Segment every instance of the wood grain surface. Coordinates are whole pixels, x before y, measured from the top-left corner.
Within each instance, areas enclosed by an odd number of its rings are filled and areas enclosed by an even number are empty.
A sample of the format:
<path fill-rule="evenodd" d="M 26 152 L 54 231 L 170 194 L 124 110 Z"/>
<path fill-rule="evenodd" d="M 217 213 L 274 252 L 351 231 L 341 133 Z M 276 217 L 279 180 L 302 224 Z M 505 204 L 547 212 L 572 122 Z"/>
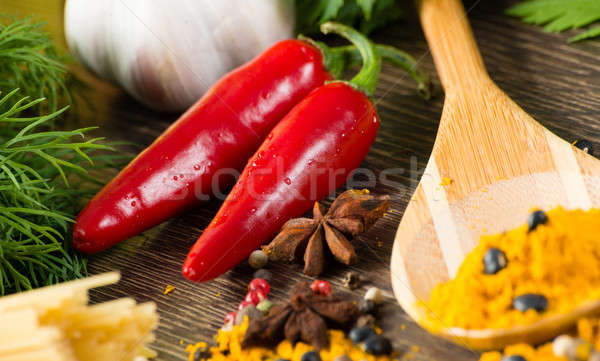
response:
<path fill-rule="evenodd" d="M 360 272 L 368 282 L 359 290 L 352 292 L 353 297 L 359 298 L 371 284 L 383 289 L 387 297 L 382 312 L 382 327 L 397 349 L 410 355 L 413 360 L 477 360 L 478 354 L 429 334 L 410 320 L 393 298 L 390 281 L 389 262 L 396 229 L 409 199 L 424 169 L 432 148 L 442 109 L 443 95 L 414 10 L 403 22 L 373 34 L 375 41 L 397 46 L 413 54 L 434 77 L 435 98 L 428 102 L 421 100 L 414 90 L 414 83 L 402 72 L 386 64 L 375 96 L 382 122 L 376 141 L 363 165 L 388 181 L 378 180 L 370 190 L 392 195 L 392 210 L 368 232 L 357 239 L 358 264 L 354 267 L 329 267 L 323 277 L 337 289 L 343 290 L 342 277 L 350 269 Z M 504 91 L 539 122 L 568 141 L 585 138 L 600 146 L 600 42 L 594 41 L 573 45 L 566 44 L 567 35 L 548 34 L 503 15 L 502 11 L 513 1 L 480 1 L 466 2 L 469 17 L 489 74 Z M 218 209 L 219 202 L 212 202 L 90 259 L 90 272 L 95 273 L 120 269 L 124 277 L 119 285 L 98 290 L 92 294 L 94 300 L 101 301 L 118 297 L 133 296 L 139 301 L 151 300 L 157 303 L 162 320 L 154 347 L 159 353 L 159 360 L 186 360 L 186 355 L 180 341 L 191 343 L 203 340 L 211 340 L 226 313 L 235 308 L 244 295 L 254 270 L 243 264 L 214 281 L 204 284 L 192 284 L 181 276 L 180 269 L 186 253 Z M 113 86 L 86 75 L 92 87 L 86 95 L 93 105 L 93 110 L 80 106 L 72 115 L 68 125 L 101 125 L 100 134 L 118 140 L 132 141 L 142 147 L 148 144 L 178 116 L 171 114 L 157 114 L 143 108 Z M 303 278 L 300 265 L 270 264 L 269 268 L 276 275 L 272 283 L 272 297 L 274 301 L 283 300 L 290 285 Z M 167 282 L 177 288 L 168 295 L 162 295 Z"/>

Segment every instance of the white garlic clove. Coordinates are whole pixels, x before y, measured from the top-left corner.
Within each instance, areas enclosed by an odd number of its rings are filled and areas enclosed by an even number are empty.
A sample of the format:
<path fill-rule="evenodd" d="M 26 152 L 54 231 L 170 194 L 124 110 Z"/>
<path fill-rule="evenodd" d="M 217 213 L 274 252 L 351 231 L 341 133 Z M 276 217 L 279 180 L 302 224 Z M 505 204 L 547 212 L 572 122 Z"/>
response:
<path fill-rule="evenodd" d="M 235 0 L 191 0 L 175 2 L 167 0 L 106 0 L 100 1 L 78 0 L 67 0 L 65 6 L 65 33 L 69 47 L 82 64 L 99 76 L 120 86 L 140 102 L 153 109 L 171 111 L 184 110 L 194 103 L 220 78 L 228 71 L 248 61 L 277 41 L 293 37 L 294 21 L 293 3 L 288 0 L 241 1 Z"/>

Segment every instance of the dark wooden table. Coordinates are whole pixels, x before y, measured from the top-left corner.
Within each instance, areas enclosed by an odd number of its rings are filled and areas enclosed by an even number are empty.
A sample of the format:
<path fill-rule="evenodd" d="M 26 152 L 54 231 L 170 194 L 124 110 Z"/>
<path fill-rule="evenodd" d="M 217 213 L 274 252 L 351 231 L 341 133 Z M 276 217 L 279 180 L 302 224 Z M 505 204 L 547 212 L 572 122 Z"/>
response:
<path fill-rule="evenodd" d="M 360 261 L 355 267 L 329 267 L 323 278 L 331 282 L 334 287 L 343 290 L 342 277 L 350 269 L 360 272 L 369 283 L 353 293 L 353 297 L 359 298 L 370 284 L 385 290 L 386 297 L 382 321 L 383 329 L 400 351 L 407 351 L 418 345 L 419 351 L 413 354 L 414 360 L 477 360 L 478 354 L 447 342 L 429 334 L 409 319 L 392 297 L 390 282 L 389 261 L 396 228 L 431 151 L 443 104 L 443 96 L 426 43 L 414 14 L 410 14 L 405 22 L 374 33 L 375 41 L 395 45 L 413 54 L 434 78 L 435 98 L 426 103 L 415 94 L 413 81 L 401 71 L 386 65 L 376 93 L 376 100 L 382 120 L 382 125 L 375 143 L 363 165 L 379 176 L 383 170 L 394 169 L 387 185 L 377 181 L 371 191 L 393 195 L 392 211 L 357 242 Z M 529 113 L 550 129 L 569 141 L 585 138 L 594 142 L 600 142 L 600 42 L 589 42 L 573 45 L 566 44 L 567 35 L 548 34 L 503 15 L 502 11 L 510 1 L 481 1 L 466 3 L 473 27 L 492 78 Z M 212 339 L 226 313 L 235 308 L 244 296 L 254 270 L 245 264 L 209 283 L 193 284 L 183 278 L 179 270 L 187 252 L 219 207 L 219 202 L 212 202 L 90 259 L 90 272 L 96 273 L 112 270 L 121 270 L 123 277 L 121 284 L 93 292 L 94 301 L 130 296 L 140 301 L 153 301 L 157 303 L 161 321 L 154 347 L 159 353 L 159 360 L 183 360 L 187 358 L 180 340 L 190 343 Z M 90 78 L 92 86 L 88 96 L 95 105 L 95 111 L 81 109 L 76 116 L 78 125 L 101 124 L 100 133 L 114 140 L 127 140 L 146 146 L 175 119 L 177 115 L 160 115 L 142 108 L 113 86 Z M 269 268 L 274 272 L 272 300 L 282 301 L 290 285 L 304 278 L 298 265 L 270 264 Z M 175 291 L 168 295 L 162 295 L 166 284 L 175 285 Z"/>

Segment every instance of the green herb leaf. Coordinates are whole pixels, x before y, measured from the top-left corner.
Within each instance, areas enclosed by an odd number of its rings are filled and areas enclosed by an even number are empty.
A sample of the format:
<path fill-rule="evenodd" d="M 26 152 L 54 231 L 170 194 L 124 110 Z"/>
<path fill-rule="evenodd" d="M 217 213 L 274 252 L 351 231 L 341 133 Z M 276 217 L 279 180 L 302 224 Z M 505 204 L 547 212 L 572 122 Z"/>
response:
<path fill-rule="evenodd" d="M 344 0 L 329 0 L 324 3 L 324 7 L 323 12 L 320 18 L 320 22 L 325 22 L 336 17 L 338 15 L 339 11 L 344 4 Z"/>
<path fill-rule="evenodd" d="M 71 104 L 71 99 L 67 84 L 71 79 L 67 68 L 64 64 L 66 57 L 59 55 L 48 33 L 42 30 L 44 24 L 40 22 L 35 22 L 30 18 L 18 20 L 6 15 L 0 15 L 0 92 L 8 92 L 19 87 L 22 94 L 33 99 L 46 98 L 46 102 L 40 104 L 37 109 L 38 113 L 53 112 L 57 110 L 60 104 Z M 0 111 L 6 110 L 0 107 Z"/>
<path fill-rule="evenodd" d="M 596 26 L 576 36 L 570 38 L 568 42 L 576 42 L 600 36 L 600 26 Z"/>
<path fill-rule="evenodd" d="M 371 18 L 373 7 L 376 0 L 357 0 L 358 5 L 361 7 L 362 11 L 364 14 L 366 20 L 370 20 Z"/>
<path fill-rule="evenodd" d="M 41 99 L 30 101 L 26 96 L 17 100 L 15 90 L 2 97 L 0 103 L 6 110 L 0 114 L 0 295 L 17 292 L 86 276 L 86 262 L 84 257 L 73 250 L 70 244 L 70 226 L 82 205 L 82 200 L 93 195 L 98 189 L 98 181 L 87 174 L 99 169 L 120 167 L 127 159 L 122 156 L 96 152 L 113 149 L 108 145 L 100 143 L 101 138 L 83 139 L 86 134 L 96 128 L 86 128 L 70 131 L 55 131 L 54 120 L 67 109 L 61 109 L 50 114 L 31 117 L 20 117 L 41 103 Z"/>
<path fill-rule="evenodd" d="M 49 35 L 42 30 L 42 23 L 33 22 L 30 18 L 19 20 L 0 14 L 0 295 L 21 291 L 86 276 L 86 258 L 71 248 L 71 225 L 86 199 L 94 195 L 102 183 L 96 172 L 119 168 L 127 162 L 130 157 L 105 152 L 112 149 L 99 138 L 87 139 L 87 135 L 94 127 L 72 130 L 58 130 L 54 122 L 68 108 L 60 106 L 72 103 L 69 88 L 84 86 L 71 75 L 64 63 L 66 58 L 59 55 Z"/>
<path fill-rule="evenodd" d="M 402 16 L 402 8 L 397 0 L 296 0 L 296 25 L 298 33 L 311 34 L 319 34 L 319 26 L 326 21 L 335 21 L 352 26 L 367 34 L 396 20 Z"/>
<path fill-rule="evenodd" d="M 506 10 L 507 14 L 521 18 L 524 22 L 537 25 L 544 25 L 544 30 L 551 32 L 560 32 L 573 29 L 577 29 L 588 25 L 600 20 L 600 1 L 596 0 L 529 0 L 513 6 Z M 600 35 L 600 29 L 597 26 L 568 40 L 573 42 L 598 36 Z"/>

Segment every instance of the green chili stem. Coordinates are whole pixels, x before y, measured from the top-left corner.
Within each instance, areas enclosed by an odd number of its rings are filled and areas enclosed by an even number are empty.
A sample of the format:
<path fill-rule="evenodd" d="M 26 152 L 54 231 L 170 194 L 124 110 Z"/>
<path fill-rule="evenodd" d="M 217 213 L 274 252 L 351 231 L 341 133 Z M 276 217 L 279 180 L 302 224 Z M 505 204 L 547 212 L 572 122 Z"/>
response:
<path fill-rule="evenodd" d="M 381 68 L 381 55 L 372 42 L 362 34 L 349 26 L 333 22 L 327 22 L 321 25 L 321 30 L 324 34 L 335 33 L 345 38 L 355 45 L 362 59 L 362 68 L 350 81 L 351 84 L 362 90 L 369 96 L 373 96 L 380 72 Z"/>
<path fill-rule="evenodd" d="M 359 51 L 355 45 L 350 45 L 334 47 L 330 47 L 324 43 L 299 34 L 299 39 L 307 42 L 318 48 L 323 55 L 324 66 L 332 75 L 334 79 L 340 79 L 349 68 L 362 63 L 362 57 Z M 417 62 L 412 56 L 405 52 L 392 46 L 379 44 L 375 44 L 375 48 L 379 51 L 382 59 L 406 71 L 417 83 L 417 91 L 426 100 L 430 99 L 431 95 L 431 84 L 429 75 L 418 67 Z"/>
<path fill-rule="evenodd" d="M 308 43 L 318 48 L 321 52 L 323 56 L 323 62 L 325 67 L 333 77 L 335 79 L 340 79 L 343 75 L 350 65 L 359 64 L 361 61 L 360 53 L 356 50 L 356 60 L 352 59 L 355 63 L 350 64 L 350 58 L 349 53 L 353 52 L 349 48 L 357 49 L 352 45 L 332 48 L 322 42 L 314 40 L 301 34 L 297 38 Z M 342 49 L 348 48 L 348 51 L 338 51 L 338 49 Z"/>
<path fill-rule="evenodd" d="M 376 48 L 380 53 L 383 60 L 389 62 L 398 67 L 406 71 L 417 83 L 417 91 L 426 100 L 430 99 L 431 95 L 431 83 L 428 74 L 419 68 L 416 61 L 412 56 L 405 52 L 392 46 L 375 44 Z M 362 58 L 358 50 L 355 46 L 350 45 L 346 46 L 338 47 L 327 49 L 332 53 L 337 53 L 328 55 L 331 58 L 344 58 L 344 67 L 350 67 L 361 63 Z"/>

